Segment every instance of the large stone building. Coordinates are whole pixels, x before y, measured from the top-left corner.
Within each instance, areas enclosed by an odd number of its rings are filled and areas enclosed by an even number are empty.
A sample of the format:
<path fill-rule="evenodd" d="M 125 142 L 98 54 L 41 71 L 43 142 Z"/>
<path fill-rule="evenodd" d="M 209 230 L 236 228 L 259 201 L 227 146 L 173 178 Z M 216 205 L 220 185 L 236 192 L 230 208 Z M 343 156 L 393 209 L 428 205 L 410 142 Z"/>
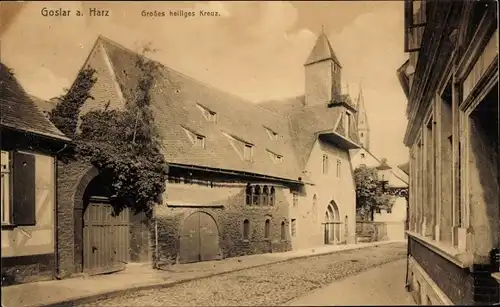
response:
<path fill-rule="evenodd" d="M 156 125 L 163 141 L 163 152 L 169 165 L 169 176 L 162 202 L 156 206 L 151 236 L 154 257 L 156 264 L 183 263 L 218 259 L 235 256 L 280 251 L 329 244 L 353 243 L 355 239 L 355 193 L 349 149 L 358 147 L 355 117 L 356 111 L 347 95 L 340 93 L 341 67 L 325 34 L 321 33 L 305 65 L 306 94 L 282 101 L 271 101 L 255 104 L 198 81 L 161 64 L 153 82 L 151 105 Z M 141 75 L 135 61 L 143 56 L 104 37 L 99 37 L 82 68 L 95 68 L 97 81 L 91 90 L 92 97 L 82 107 L 80 115 L 101 108 L 122 108 L 127 100 L 132 101 Z M 67 229 L 81 229 L 77 221 L 87 217 L 85 206 L 72 195 L 80 195 L 87 185 L 91 185 L 96 171 L 83 166 L 71 167 L 60 165 L 66 179 L 60 192 L 62 201 L 80 209 L 72 216 L 79 216 Z M 78 249 L 76 255 L 87 255 L 86 249 L 90 247 L 75 234 L 62 235 L 69 243 L 63 253 L 70 257 L 71 248 Z M 77 272 L 86 262 L 79 257 L 67 261 L 67 266 L 71 271 L 71 262 L 78 263 Z M 93 211 L 104 198 L 95 198 L 92 204 Z M 113 244 L 132 244 L 130 239 Z M 140 251 L 145 250 L 138 244 Z"/>
<path fill-rule="evenodd" d="M 485 304 L 499 304 L 499 277 L 498 250 L 500 246 L 500 215 L 498 169 L 499 106 L 498 95 L 498 26 L 497 1 L 405 1 L 405 49 L 409 54 L 409 59 L 398 71 L 403 88 L 408 97 L 407 115 L 409 120 L 404 141 L 410 150 L 410 219 L 408 235 L 409 250 L 408 285 L 417 303 L 426 305 L 448 304 L 452 305 Z"/>

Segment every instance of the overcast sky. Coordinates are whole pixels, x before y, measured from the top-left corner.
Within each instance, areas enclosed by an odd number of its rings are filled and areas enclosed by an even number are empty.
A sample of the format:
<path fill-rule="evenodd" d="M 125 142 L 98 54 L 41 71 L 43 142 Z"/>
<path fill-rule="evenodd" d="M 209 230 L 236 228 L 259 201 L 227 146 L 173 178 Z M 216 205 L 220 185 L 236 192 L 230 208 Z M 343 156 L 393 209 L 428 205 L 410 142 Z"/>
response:
<path fill-rule="evenodd" d="M 342 76 L 345 87 L 355 99 L 361 81 L 371 130 L 371 150 L 380 157 L 386 156 L 392 165 L 407 162 L 408 152 L 402 142 L 407 122 L 405 115 L 406 99 L 396 76 L 396 70 L 407 58 L 403 51 L 403 1 L 358 1 L 350 2 L 336 1 L 332 2 L 143 2 L 108 3 L 104 2 L 38 2 L 10 3 L 2 7 L 1 60 L 12 69 L 28 92 L 41 98 L 48 99 L 61 94 L 70 84 L 83 63 L 98 35 L 101 34 L 127 47 L 138 50 L 140 46 L 149 43 L 158 50 L 151 57 L 170 67 L 207 83 L 255 102 L 304 94 L 304 63 L 323 25 L 335 52 L 343 67 Z M 201 10 L 220 12 L 220 17 L 141 17 L 142 10 L 155 11 L 196 11 Z M 71 9 L 73 17 L 42 17 L 41 12 L 42 7 Z M 88 17 L 88 10 L 92 7 L 109 10 L 109 17 Z M 74 17 L 76 10 L 82 10 L 86 16 Z"/>

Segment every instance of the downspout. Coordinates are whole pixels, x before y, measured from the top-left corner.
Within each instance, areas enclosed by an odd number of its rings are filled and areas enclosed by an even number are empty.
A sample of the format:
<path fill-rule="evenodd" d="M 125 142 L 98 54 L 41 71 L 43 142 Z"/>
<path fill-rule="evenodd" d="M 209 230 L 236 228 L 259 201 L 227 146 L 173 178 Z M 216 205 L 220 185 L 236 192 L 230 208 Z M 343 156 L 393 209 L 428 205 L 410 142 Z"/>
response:
<path fill-rule="evenodd" d="M 58 172 L 57 161 L 58 163 L 57 155 L 61 152 L 67 148 L 66 142 L 63 147 L 55 153 L 54 162 L 53 161 L 54 171 L 54 182 L 53 180 L 54 188 L 54 202 L 53 206 L 54 216 L 54 248 L 55 266 L 54 275 L 55 279 L 60 280 L 61 278 L 60 271 L 58 250 L 59 246 L 58 241 L 58 209 L 57 211 L 58 203 L 58 186 L 57 182 L 58 176 Z"/>
<path fill-rule="evenodd" d="M 408 190 L 408 199 L 406 199 L 407 203 L 406 209 L 407 208 L 406 220 L 405 224 L 408 225 L 407 229 L 405 231 L 407 239 L 407 254 L 406 273 L 406 283 L 405 287 L 408 293 L 409 292 L 412 290 L 410 288 L 411 282 L 408 277 L 409 275 L 409 267 L 410 247 L 410 236 L 408 235 L 409 225 L 409 187 Z"/>

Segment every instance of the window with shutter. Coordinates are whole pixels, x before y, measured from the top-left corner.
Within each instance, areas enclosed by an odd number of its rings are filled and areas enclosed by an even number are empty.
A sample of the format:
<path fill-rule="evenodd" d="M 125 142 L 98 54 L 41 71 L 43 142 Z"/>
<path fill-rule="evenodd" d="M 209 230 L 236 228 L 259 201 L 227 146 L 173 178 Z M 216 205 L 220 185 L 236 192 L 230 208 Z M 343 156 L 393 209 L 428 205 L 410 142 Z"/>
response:
<path fill-rule="evenodd" d="M 13 177 L 12 184 L 13 196 L 12 200 L 13 204 L 12 209 L 12 219 L 13 224 L 21 226 L 31 226 L 36 224 L 35 189 L 35 155 L 27 153 L 15 152 L 13 155 L 13 168 L 12 173 Z"/>

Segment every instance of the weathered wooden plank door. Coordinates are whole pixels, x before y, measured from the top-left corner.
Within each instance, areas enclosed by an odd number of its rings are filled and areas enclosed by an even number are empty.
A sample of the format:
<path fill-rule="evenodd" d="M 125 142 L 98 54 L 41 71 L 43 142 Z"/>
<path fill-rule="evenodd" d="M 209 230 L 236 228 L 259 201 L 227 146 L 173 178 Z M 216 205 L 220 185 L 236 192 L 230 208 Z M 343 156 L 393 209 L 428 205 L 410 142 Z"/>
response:
<path fill-rule="evenodd" d="M 179 241 L 179 263 L 187 263 L 220 259 L 219 234 L 217 225 L 211 216 L 202 212 L 195 212 L 186 219 L 181 230 Z"/>
<path fill-rule="evenodd" d="M 90 274 L 97 274 L 108 273 L 124 269 L 129 257 L 129 210 L 125 209 L 117 216 L 112 216 L 113 208 L 105 198 L 91 198 L 84 214 L 83 236 L 84 246 L 83 256 L 84 272 Z"/>

